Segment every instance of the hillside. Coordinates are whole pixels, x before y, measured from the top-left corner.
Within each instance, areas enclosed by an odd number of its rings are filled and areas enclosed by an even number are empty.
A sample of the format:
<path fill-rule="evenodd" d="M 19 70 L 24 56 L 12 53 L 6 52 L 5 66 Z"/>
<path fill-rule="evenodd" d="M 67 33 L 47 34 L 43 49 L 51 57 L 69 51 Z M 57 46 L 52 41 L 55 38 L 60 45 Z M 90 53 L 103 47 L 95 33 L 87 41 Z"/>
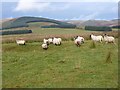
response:
<path fill-rule="evenodd" d="M 73 24 L 74 24 L 78 26 L 111 26 L 109 27 L 113 26 L 117 26 L 118 25 L 118 21 L 120 21 L 120 20 L 116 19 L 112 20 L 108 20 L 110 21 L 106 20 L 85 20 L 87 21 L 83 20 L 85 21 L 79 20 L 73 20 L 65 21 L 70 23 Z"/>
<path fill-rule="evenodd" d="M 51 19 L 44 18 L 38 17 L 29 17 L 25 16 L 27 17 L 21 17 L 13 19 L 12 19 L 2 22 L 2 28 L 0 29 L 8 29 L 13 28 L 28 27 L 29 26 L 28 23 L 37 22 L 54 23 L 51 25 L 51 24 L 43 26 L 42 27 L 44 28 L 49 27 L 47 28 L 53 27 L 68 28 L 73 28 L 77 26 L 66 22 L 59 21 Z"/>

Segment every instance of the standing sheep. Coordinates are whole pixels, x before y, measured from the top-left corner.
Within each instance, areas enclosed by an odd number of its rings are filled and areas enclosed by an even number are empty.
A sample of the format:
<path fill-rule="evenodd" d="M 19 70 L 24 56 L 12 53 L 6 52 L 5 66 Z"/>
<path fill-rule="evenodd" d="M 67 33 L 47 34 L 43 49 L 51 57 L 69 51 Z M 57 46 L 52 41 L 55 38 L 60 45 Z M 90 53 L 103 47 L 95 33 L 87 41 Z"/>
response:
<path fill-rule="evenodd" d="M 53 40 L 53 44 L 56 45 L 61 45 L 61 43 L 62 39 L 60 38 L 58 38 L 54 37 Z"/>
<path fill-rule="evenodd" d="M 82 45 L 81 44 L 81 41 L 79 39 L 75 39 L 74 43 L 78 46 Z"/>
<path fill-rule="evenodd" d="M 104 37 L 104 41 L 107 43 L 114 43 L 115 45 L 115 38 L 112 36 L 107 36 L 105 33 Z"/>
<path fill-rule="evenodd" d="M 82 42 L 80 43 L 84 43 L 85 39 L 84 38 L 80 36 L 76 36 L 76 39 L 78 39 Z"/>
<path fill-rule="evenodd" d="M 45 39 L 44 37 L 43 42 L 48 45 L 49 45 L 49 43 L 48 39 Z"/>
<path fill-rule="evenodd" d="M 76 36 L 74 39 L 75 46 L 76 45 L 79 47 L 83 42 L 84 44 L 84 38 L 79 36 Z"/>
<path fill-rule="evenodd" d="M 18 45 L 25 45 L 25 40 L 23 39 L 17 39 L 16 42 Z"/>
<path fill-rule="evenodd" d="M 48 41 L 49 44 L 52 44 L 53 42 L 53 38 L 49 38 Z"/>
<path fill-rule="evenodd" d="M 102 43 L 103 39 L 103 37 L 101 35 L 97 36 L 96 36 L 92 34 L 90 36 L 93 41 L 100 42 Z"/>

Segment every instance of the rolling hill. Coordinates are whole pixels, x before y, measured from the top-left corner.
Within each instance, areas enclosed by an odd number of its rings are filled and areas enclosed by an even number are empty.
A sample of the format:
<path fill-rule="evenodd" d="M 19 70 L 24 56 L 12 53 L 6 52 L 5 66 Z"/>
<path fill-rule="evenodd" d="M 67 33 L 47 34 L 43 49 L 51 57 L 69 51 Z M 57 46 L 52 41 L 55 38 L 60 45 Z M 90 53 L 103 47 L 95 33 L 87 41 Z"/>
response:
<path fill-rule="evenodd" d="M 118 26 L 119 25 L 120 27 L 120 24 L 118 23 L 120 20 L 119 19 L 116 19 L 112 20 L 108 20 L 110 21 L 106 20 L 83 20 L 85 21 L 81 20 L 73 20 L 65 21 L 69 23 L 76 24 L 78 26 L 107 26 L 111 27 L 114 26 Z"/>
<path fill-rule="evenodd" d="M 44 18 L 38 17 L 32 17 L 24 16 L 26 17 L 21 17 L 8 20 L 4 21 L 3 19 L 4 22 L 2 22 L 2 26 L 1 29 L 8 29 L 15 28 L 26 27 L 30 26 L 27 24 L 35 22 L 50 23 L 47 25 L 43 25 L 40 27 L 45 28 L 51 28 L 52 26 L 52 28 L 56 27 L 63 28 L 75 28 L 76 26 L 76 25 L 69 23 L 61 21 L 59 21 L 51 19 Z M 50 24 L 51 23 L 53 24 Z"/>

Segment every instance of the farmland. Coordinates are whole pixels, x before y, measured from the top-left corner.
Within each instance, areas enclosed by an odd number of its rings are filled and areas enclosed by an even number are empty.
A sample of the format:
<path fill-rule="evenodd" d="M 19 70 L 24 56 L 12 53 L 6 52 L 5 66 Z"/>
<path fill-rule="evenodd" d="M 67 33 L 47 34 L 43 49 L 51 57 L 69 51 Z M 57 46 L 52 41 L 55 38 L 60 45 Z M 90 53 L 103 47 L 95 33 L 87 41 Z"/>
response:
<path fill-rule="evenodd" d="M 83 30 L 76 29 L 72 29 L 48 28 L 50 29 L 44 28 L 46 29 L 40 28 L 34 28 L 32 29 L 33 33 L 32 34 L 28 34 L 14 35 L 3 36 L 2 53 L 2 67 L 3 71 L 2 75 L 3 81 L 3 88 L 94 88 L 117 88 L 118 84 L 117 82 L 118 78 L 118 45 L 117 38 L 116 39 L 117 44 L 116 45 L 112 44 L 99 43 L 95 43 L 96 47 L 97 48 L 91 48 L 92 42 L 89 38 L 89 35 L 92 33 L 99 34 L 103 34 L 104 32 L 87 31 Z M 49 45 L 49 46 L 48 50 L 44 50 L 41 48 L 42 40 L 44 37 L 48 37 L 50 36 L 58 36 L 62 38 L 63 40 L 62 45 L 60 46 Z M 80 47 L 76 47 L 73 42 L 72 39 L 74 35 L 80 35 L 84 36 L 86 40 L 84 44 Z M 26 45 L 20 46 L 15 43 L 15 38 L 25 38 L 27 41 Z M 111 59 L 112 63 L 106 63 L 106 59 L 108 55 L 109 52 L 111 52 Z M 114 32 L 105 32 L 113 36 L 118 37 L 116 31 L 112 31 Z"/>

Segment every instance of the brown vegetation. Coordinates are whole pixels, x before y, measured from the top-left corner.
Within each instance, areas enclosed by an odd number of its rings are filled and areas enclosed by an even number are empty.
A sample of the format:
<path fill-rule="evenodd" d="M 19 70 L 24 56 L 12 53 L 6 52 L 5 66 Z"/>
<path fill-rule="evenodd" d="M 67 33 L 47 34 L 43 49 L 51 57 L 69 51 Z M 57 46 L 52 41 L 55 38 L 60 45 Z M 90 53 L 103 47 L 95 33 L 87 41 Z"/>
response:
<path fill-rule="evenodd" d="M 73 37 L 78 35 L 82 36 L 87 40 L 91 39 L 90 38 L 90 34 L 93 33 L 96 35 L 102 35 L 106 33 L 107 34 L 116 37 L 114 38 L 118 38 L 118 31 L 113 31 L 109 32 L 89 32 L 77 34 L 64 34 L 66 35 L 62 34 L 49 35 L 45 34 L 47 35 L 35 34 L 28 34 L 14 35 L 2 36 L 2 43 L 10 43 L 15 42 L 16 39 L 23 38 L 28 42 L 39 42 L 43 41 L 44 38 L 55 37 L 61 37 L 63 41 L 73 40 Z"/>

